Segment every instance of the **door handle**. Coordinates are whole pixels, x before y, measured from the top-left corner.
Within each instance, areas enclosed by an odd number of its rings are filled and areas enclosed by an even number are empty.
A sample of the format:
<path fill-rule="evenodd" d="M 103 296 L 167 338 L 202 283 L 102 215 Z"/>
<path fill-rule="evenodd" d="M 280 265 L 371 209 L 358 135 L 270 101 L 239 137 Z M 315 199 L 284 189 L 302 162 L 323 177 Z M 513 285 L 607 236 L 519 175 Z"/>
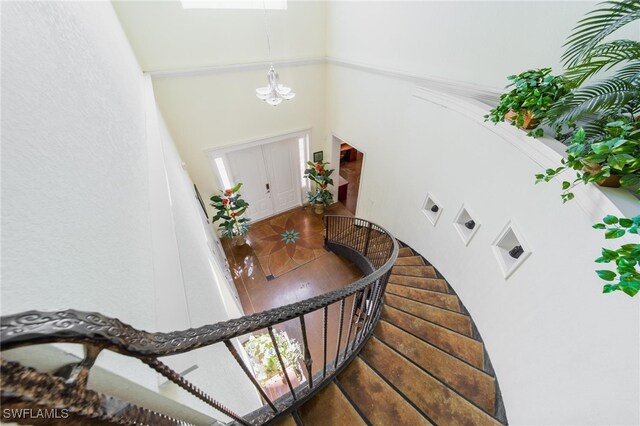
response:
<path fill-rule="evenodd" d="M 270 192 L 270 187 L 269 183 L 266 183 L 266 188 L 267 192 Z"/>

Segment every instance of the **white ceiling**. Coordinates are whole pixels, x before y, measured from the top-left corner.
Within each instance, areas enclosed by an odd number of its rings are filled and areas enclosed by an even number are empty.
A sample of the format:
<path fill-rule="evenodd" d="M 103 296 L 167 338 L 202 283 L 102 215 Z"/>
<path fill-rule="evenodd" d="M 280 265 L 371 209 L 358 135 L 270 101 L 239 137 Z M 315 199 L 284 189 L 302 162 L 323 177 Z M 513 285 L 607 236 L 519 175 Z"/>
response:
<path fill-rule="evenodd" d="M 183 9 L 179 1 L 112 1 L 114 8 L 144 71 L 153 71 L 183 69 L 262 61 L 268 59 L 265 31 L 265 12 L 259 10 Z M 325 56 L 326 22 L 326 3 L 318 1 L 288 1 L 288 10 L 269 10 L 268 14 L 273 60 Z"/>

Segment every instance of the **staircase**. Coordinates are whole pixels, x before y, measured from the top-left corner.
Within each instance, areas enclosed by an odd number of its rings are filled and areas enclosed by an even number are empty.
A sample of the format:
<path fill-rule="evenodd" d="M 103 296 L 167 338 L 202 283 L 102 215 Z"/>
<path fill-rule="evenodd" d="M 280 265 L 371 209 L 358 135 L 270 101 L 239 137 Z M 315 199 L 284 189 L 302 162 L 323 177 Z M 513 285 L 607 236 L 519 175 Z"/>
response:
<path fill-rule="evenodd" d="M 457 296 L 435 269 L 409 247 L 403 246 L 395 263 L 386 289 L 381 319 L 372 336 L 358 356 L 326 387 L 292 414 L 280 421 L 278 425 L 432 425 L 499 425 L 507 423 L 496 380 L 482 342 L 467 312 Z"/>

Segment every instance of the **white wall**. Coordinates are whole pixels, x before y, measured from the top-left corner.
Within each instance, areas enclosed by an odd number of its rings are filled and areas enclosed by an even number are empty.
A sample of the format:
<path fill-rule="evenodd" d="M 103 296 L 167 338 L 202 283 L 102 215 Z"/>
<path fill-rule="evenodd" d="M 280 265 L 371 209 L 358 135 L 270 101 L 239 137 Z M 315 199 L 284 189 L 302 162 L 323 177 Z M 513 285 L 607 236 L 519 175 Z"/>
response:
<path fill-rule="evenodd" d="M 557 74 L 561 72 L 560 58 L 564 41 L 579 19 L 597 3 L 581 1 L 382 1 L 378 2 L 336 1 L 330 3 L 327 12 L 327 54 L 331 57 L 400 70 L 419 75 L 432 76 L 502 88 L 507 84 L 506 76 L 531 68 L 552 67 Z M 620 34 L 637 39 L 640 35 L 640 27 L 626 28 Z"/>
<path fill-rule="evenodd" d="M 412 96 L 415 88 L 412 84 L 360 71 L 331 66 L 328 72 L 328 117 L 330 130 L 365 151 L 366 161 L 357 214 L 380 224 L 421 253 L 439 269 L 458 293 L 476 322 L 496 371 L 510 424 L 638 424 L 639 372 L 638 364 L 640 327 L 638 301 L 623 294 L 603 295 L 593 261 L 605 243 L 600 232 L 590 229 L 594 221 L 577 200 L 562 206 L 558 184 L 534 186 L 534 174 L 544 169 L 520 148 L 507 142 L 481 123 L 482 110 L 477 111 L 478 119 L 473 120 L 458 113 L 452 105 L 444 107 Z M 533 253 L 508 280 L 504 279 L 491 250 L 491 244 L 510 219 L 517 223 Z M 451 224 L 463 202 L 475 213 L 481 226 L 467 248 Z M 436 227 L 432 226 L 420 210 L 427 192 L 434 194 L 444 208 Z"/>
<path fill-rule="evenodd" d="M 241 315 L 224 276 L 209 247 L 213 238 L 201 215 L 188 175 L 157 110 L 149 81 L 145 90 L 144 78 L 110 3 L 57 2 L 23 3 L 3 3 L 2 28 L 3 119 L 2 124 L 2 234 L 2 315 L 33 309 L 48 310 L 70 308 L 100 312 L 145 330 L 170 330 L 213 323 Z M 238 380 L 244 375 L 222 344 L 219 348 L 197 350 L 191 359 L 200 367 L 189 376 L 198 386 L 242 414 L 257 407 L 260 403 L 249 381 Z M 98 357 L 98 367 L 127 377 L 151 391 L 160 392 L 215 417 L 221 417 L 192 398 L 165 388 L 159 389 L 157 374 L 137 361 L 106 352 Z M 139 397 L 139 388 L 123 386 L 121 397 Z M 56 346 L 60 349 L 78 355 L 78 347 Z M 104 390 L 105 385 L 98 382 L 92 385 Z M 175 297 L 173 306 L 167 297 Z M 113 378 L 105 387 L 113 386 Z"/>
<path fill-rule="evenodd" d="M 207 205 L 209 197 L 218 189 L 219 184 L 205 153 L 209 149 L 271 137 L 311 128 L 310 152 L 324 150 L 327 159 L 330 146 L 325 128 L 325 65 L 310 65 L 298 67 L 285 67 L 278 70 L 283 84 L 292 87 L 297 94 L 294 99 L 273 107 L 255 97 L 255 88 L 266 85 L 266 70 L 217 73 L 206 75 L 163 78 L 154 79 L 154 87 L 158 103 L 190 174 L 197 185 Z"/>

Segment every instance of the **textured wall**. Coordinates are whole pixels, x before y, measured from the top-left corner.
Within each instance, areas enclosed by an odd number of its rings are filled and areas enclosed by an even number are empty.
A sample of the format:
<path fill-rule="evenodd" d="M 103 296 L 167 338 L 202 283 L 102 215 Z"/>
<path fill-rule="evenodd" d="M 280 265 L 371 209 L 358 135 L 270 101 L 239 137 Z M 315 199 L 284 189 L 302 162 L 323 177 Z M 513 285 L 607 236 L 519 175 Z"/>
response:
<path fill-rule="evenodd" d="M 211 235 L 201 217 L 190 180 L 155 105 L 150 81 L 146 91 L 143 76 L 110 2 L 11 2 L 2 4 L 2 314 L 9 314 L 31 309 L 51 310 L 65 308 L 98 311 L 145 330 L 172 330 L 224 320 L 240 315 L 221 270 L 208 247 Z M 236 382 L 244 374 L 223 347 L 197 351 L 181 363 L 169 360 L 169 365 L 200 365 L 190 376 L 198 385 L 236 410 L 245 412 L 258 406 L 256 394 L 249 382 Z M 105 352 L 99 356 L 97 365 L 116 372 L 152 391 L 159 391 L 157 374 L 136 360 Z M 163 387 L 163 394 L 211 415 L 196 399 Z M 110 380 L 110 388 L 121 386 L 118 396 L 125 398 L 137 389 Z M 78 355 L 78 347 L 56 346 Z M 91 384 L 101 390 L 100 382 Z"/>
<path fill-rule="evenodd" d="M 29 3 L 10 2 L 3 4 L 2 25 L 2 140 L 3 312 L 9 313 L 31 308 L 48 309 L 70 307 L 98 311 L 121 318 L 140 328 L 152 328 L 155 323 L 153 303 L 141 304 L 140 300 L 153 293 L 147 160 L 142 92 L 142 75 L 109 3 L 79 3 L 51 2 Z"/>

